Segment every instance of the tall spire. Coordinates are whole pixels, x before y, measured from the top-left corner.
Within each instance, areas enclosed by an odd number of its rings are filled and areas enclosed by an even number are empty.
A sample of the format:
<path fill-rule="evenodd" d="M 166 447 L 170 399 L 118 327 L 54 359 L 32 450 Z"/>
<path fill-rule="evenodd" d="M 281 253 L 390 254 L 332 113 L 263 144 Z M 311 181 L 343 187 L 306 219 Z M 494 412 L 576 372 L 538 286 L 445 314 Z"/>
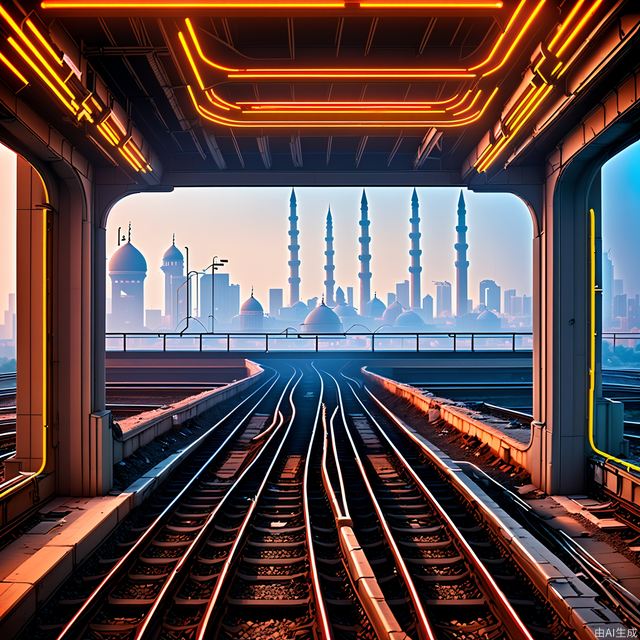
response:
<path fill-rule="evenodd" d="M 410 220 L 411 230 L 409 234 L 410 242 L 410 265 L 409 269 L 410 277 L 410 307 L 413 309 L 421 309 L 421 271 L 422 273 L 421 258 L 422 251 L 420 248 L 420 241 L 421 235 L 420 231 L 419 202 L 415 187 L 411 199 L 411 216 Z"/>
<path fill-rule="evenodd" d="M 334 296 L 334 289 L 335 285 L 334 274 L 335 269 L 334 262 L 334 258 L 335 252 L 333 248 L 333 226 L 331 210 L 329 205 L 326 221 L 326 249 L 325 251 L 326 263 L 324 268 L 326 277 L 324 282 L 325 286 L 325 294 L 322 301 L 331 307 L 335 305 Z"/>
<path fill-rule="evenodd" d="M 288 247 L 290 256 L 288 263 L 290 270 L 290 276 L 288 280 L 290 287 L 290 307 L 299 302 L 300 297 L 300 282 L 299 269 L 300 265 L 299 254 L 299 245 L 298 240 L 299 232 L 297 226 L 298 219 L 297 212 L 297 202 L 294 189 L 292 189 L 290 199 L 289 231 L 290 243 Z"/>
<path fill-rule="evenodd" d="M 457 241 L 454 246 L 456 253 L 456 259 L 455 263 L 456 271 L 456 315 L 460 318 L 468 313 L 468 271 L 469 263 L 467 259 L 467 253 L 468 245 L 466 241 L 466 234 L 467 230 L 466 221 L 466 208 L 462 190 L 459 196 L 457 214 L 457 224 L 456 228 L 457 236 Z"/>
<path fill-rule="evenodd" d="M 369 306 L 370 298 L 371 275 L 370 266 L 371 256 L 369 250 L 370 241 L 369 228 L 370 222 L 368 218 L 368 203 L 365 190 L 363 189 L 361 201 L 361 215 L 359 224 L 361 229 L 361 234 L 359 238 L 360 246 L 360 256 L 359 254 L 360 268 L 359 276 L 360 282 L 360 314 L 366 314 Z"/>

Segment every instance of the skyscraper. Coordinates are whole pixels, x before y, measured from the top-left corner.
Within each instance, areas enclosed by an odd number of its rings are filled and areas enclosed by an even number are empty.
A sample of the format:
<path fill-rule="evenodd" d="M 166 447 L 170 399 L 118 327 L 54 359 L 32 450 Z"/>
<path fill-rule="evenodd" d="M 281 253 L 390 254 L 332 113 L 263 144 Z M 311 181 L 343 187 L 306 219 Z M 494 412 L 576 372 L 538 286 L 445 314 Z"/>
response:
<path fill-rule="evenodd" d="M 283 297 L 283 290 L 278 288 L 270 288 L 269 291 L 269 314 L 271 317 L 275 317 L 279 316 L 281 310 L 284 302 Z"/>
<path fill-rule="evenodd" d="M 469 263 L 467 259 L 467 253 L 468 245 L 466 241 L 466 234 L 467 230 L 466 221 L 466 207 L 462 191 L 460 191 L 457 213 L 457 224 L 456 228 L 457 236 L 457 241 L 455 245 L 456 257 L 455 265 L 456 269 L 456 315 L 460 318 L 468 313 L 468 271 Z"/>
<path fill-rule="evenodd" d="M 494 280 L 482 280 L 479 285 L 479 305 L 484 305 L 486 308 L 500 313 L 501 307 L 501 288 Z"/>
<path fill-rule="evenodd" d="M 509 289 L 504 291 L 503 298 L 504 299 L 503 310 L 504 315 L 515 315 L 513 312 L 513 300 L 516 296 L 516 289 Z"/>
<path fill-rule="evenodd" d="M 329 207 L 326 219 L 326 234 L 325 238 L 326 246 L 325 255 L 326 259 L 326 263 L 324 268 L 325 272 L 325 304 L 330 307 L 333 307 L 335 303 L 334 298 L 334 290 L 335 286 L 334 273 L 335 269 L 334 262 L 334 258 L 335 252 L 333 248 L 333 226 L 331 210 Z"/>
<path fill-rule="evenodd" d="M 409 280 L 405 280 L 402 282 L 396 283 L 395 287 L 396 291 L 396 298 L 401 305 L 406 309 L 408 309 L 410 304 L 410 284 Z"/>
<path fill-rule="evenodd" d="M 421 235 L 419 227 L 420 220 L 419 215 L 419 201 L 415 187 L 411 199 L 411 219 L 410 217 L 411 230 L 409 234 L 411 248 L 409 252 L 411 264 L 409 268 L 410 276 L 410 309 L 420 309 L 421 305 L 421 274 L 422 270 L 421 263 L 421 256 L 420 241 Z"/>
<path fill-rule="evenodd" d="M 423 320 L 427 323 L 433 322 L 434 308 L 434 302 L 433 297 L 429 294 L 423 297 L 422 306 L 422 314 Z"/>
<path fill-rule="evenodd" d="M 181 286 L 185 283 L 184 264 L 184 258 L 182 252 L 175 246 L 175 236 L 174 234 L 172 245 L 164 252 L 161 269 L 164 275 L 164 321 L 165 325 L 170 331 L 175 330 L 179 322 L 186 317 L 187 313 L 186 306 L 186 286 Z"/>
<path fill-rule="evenodd" d="M 361 229 L 361 233 L 359 238 L 360 248 L 360 256 L 359 254 L 360 268 L 359 276 L 360 282 L 360 310 L 368 309 L 368 304 L 370 300 L 371 273 L 370 268 L 371 257 L 369 248 L 370 242 L 369 228 L 370 224 L 368 217 L 368 203 L 365 190 L 363 190 L 361 201 L 361 216 L 359 224 Z"/>
<path fill-rule="evenodd" d="M 436 286 L 436 313 L 439 318 L 446 317 L 450 317 L 452 314 L 452 304 L 451 283 L 447 281 L 441 281 L 439 282 L 435 282 Z"/>
<path fill-rule="evenodd" d="M 232 319 L 238 315 L 240 306 L 240 285 L 230 283 L 230 275 L 226 273 L 215 273 L 213 280 L 214 291 L 212 292 L 212 275 L 208 273 L 201 276 L 199 285 L 200 293 L 200 312 L 203 325 L 217 329 L 230 324 Z M 212 313 L 212 293 L 214 297 L 213 302 L 215 309 Z M 212 315 L 215 316 L 215 324 L 212 320 Z"/>
<path fill-rule="evenodd" d="M 290 199 L 290 211 L 289 220 L 290 226 L 289 231 L 290 243 L 288 247 L 290 255 L 288 263 L 290 270 L 290 276 L 288 281 L 290 286 L 290 306 L 294 305 L 299 301 L 300 291 L 300 281 L 299 270 L 300 266 L 298 237 L 299 233 L 297 226 L 298 219 L 297 212 L 297 201 L 294 189 L 292 189 Z"/>
<path fill-rule="evenodd" d="M 609 252 L 603 255 L 602 272 L 602 313 L 603 329 L 608 331 L 612 326 L 613 315 L 614 281 L 614 266 Z"/>

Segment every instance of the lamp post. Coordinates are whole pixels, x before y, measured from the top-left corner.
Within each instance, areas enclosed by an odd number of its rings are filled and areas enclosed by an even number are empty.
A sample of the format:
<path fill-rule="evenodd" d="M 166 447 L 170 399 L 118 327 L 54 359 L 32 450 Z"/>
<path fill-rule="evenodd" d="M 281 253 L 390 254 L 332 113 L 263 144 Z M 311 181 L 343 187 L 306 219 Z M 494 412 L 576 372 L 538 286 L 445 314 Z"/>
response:
<path fill-rule="evenodd" d="M 211 334 L 215 333 L 215 272 L 218 268 L 223 266 L 228 263 L 228 259 L 220 258 L 217 255 L 212 258 L 212 263 L 206 267 L 203 271 L 205 271 L 211 268 Z"/>

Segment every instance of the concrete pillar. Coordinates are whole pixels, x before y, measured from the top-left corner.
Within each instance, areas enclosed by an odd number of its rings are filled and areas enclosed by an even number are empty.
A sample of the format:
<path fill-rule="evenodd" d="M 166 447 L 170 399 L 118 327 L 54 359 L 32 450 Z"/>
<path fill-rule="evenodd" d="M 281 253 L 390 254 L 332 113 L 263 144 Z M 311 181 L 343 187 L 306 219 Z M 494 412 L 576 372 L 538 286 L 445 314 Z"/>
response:
<path fill-rule="evenodd" d="M 105 233 L 94 213 L 92 184 L 89 179 L 75 175 L 57 182 L 58 192 L 53 229 L 53 247 L 55 261 L 52 272 L 52 300 L 53 362 L 52 381 L 55 418 L 57 485 L 57 493 L 81 496 L 105 494 L 110 488 L 112 475 L 112 444 L 108 414 L 105 410 L 104 341 L 105 321 Z"/>
<path fill-rule="evenodd" d="M 534 362 L 534 441 L 540 449 L 540 468 L 533 473 L 535 483 L 548 493 L 567 494 L 583 492 L 586 486 L 588 444 L 589 332 L 589 313 L 590 297 L 589 274 L 590 255 L 589 242 L 589 207 L 600 211 L 600 191 L 595 172 L 585 169 L 579 173 L 575 170 L 562 172 L 560 162 L 548 165 L 556 167 L 548 173 L 545 186 L 541 229 L 534 239 Z"/>
<path fill-rule="evenodd" d="M 6 462 L 6 475 L 11 478 L 21 472 L 36 472 L 51 469 L 53 465 L 51 436 L 46 431 L 48 408 L 47 333 L 48 329 L 47 309 L 47 294 L 48 214 L 47 209 L 48 199 L 44 183 L 33 167 L 21 157 L 17 155 L 17 252 L 17 393 L 16 456 Z M 42 467 L 46 437 L 46 469 Z"/>

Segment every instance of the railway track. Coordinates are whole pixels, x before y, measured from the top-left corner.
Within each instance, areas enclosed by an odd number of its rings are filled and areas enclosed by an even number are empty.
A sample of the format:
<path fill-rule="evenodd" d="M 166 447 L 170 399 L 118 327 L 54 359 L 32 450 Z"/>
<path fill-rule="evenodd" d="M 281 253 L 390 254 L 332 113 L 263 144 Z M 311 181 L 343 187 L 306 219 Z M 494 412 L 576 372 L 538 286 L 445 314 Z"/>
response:
<path fill-rule="evenodd" d="M 414 626 L 408 630 L 422 638 L 563 638 L 572 636 L 536 589 L 523 574 L 469 506 L 450 484 L 398 430 L 371 401 L 365 392 L 344 378 L 336 379 L 329 375 L 338 396 L 333 414 L 336 454 L 345 475 L 346 499 L 352 506 L 356 533 L 377 529 L 383 532 L 387 548 L 393 555 L 397 576 L 401 577 L 407 596 L 401 604 L 410 603 Z M 398 597 L 388 594 L 388 602 L 393 602 L 399 619 L 406 623 Z M 370 513 L 369 522 L 357 517 L 358 513 Z M 377 540 L 373 537 L 370 552 L 374 557 Z"/>
<path fill-rule="evenodd" d="M 273 447 L 274 439 L 285 420 L 281 408 L 285 395 L 300 375 L 292 372 L 286 380 L 276 372 L 201 436 L 201 444 L 146 503 L 133 512 L 61 588 L 23 635 L 27 638 L 134 638 L 149 620 L 156 619 L 154 603 L 166 600 L 194 555 L 230 496 L 236 495 L 238 486 Z M 254 440 L 255 436 L 266 429 L 270 435 Z"/>

